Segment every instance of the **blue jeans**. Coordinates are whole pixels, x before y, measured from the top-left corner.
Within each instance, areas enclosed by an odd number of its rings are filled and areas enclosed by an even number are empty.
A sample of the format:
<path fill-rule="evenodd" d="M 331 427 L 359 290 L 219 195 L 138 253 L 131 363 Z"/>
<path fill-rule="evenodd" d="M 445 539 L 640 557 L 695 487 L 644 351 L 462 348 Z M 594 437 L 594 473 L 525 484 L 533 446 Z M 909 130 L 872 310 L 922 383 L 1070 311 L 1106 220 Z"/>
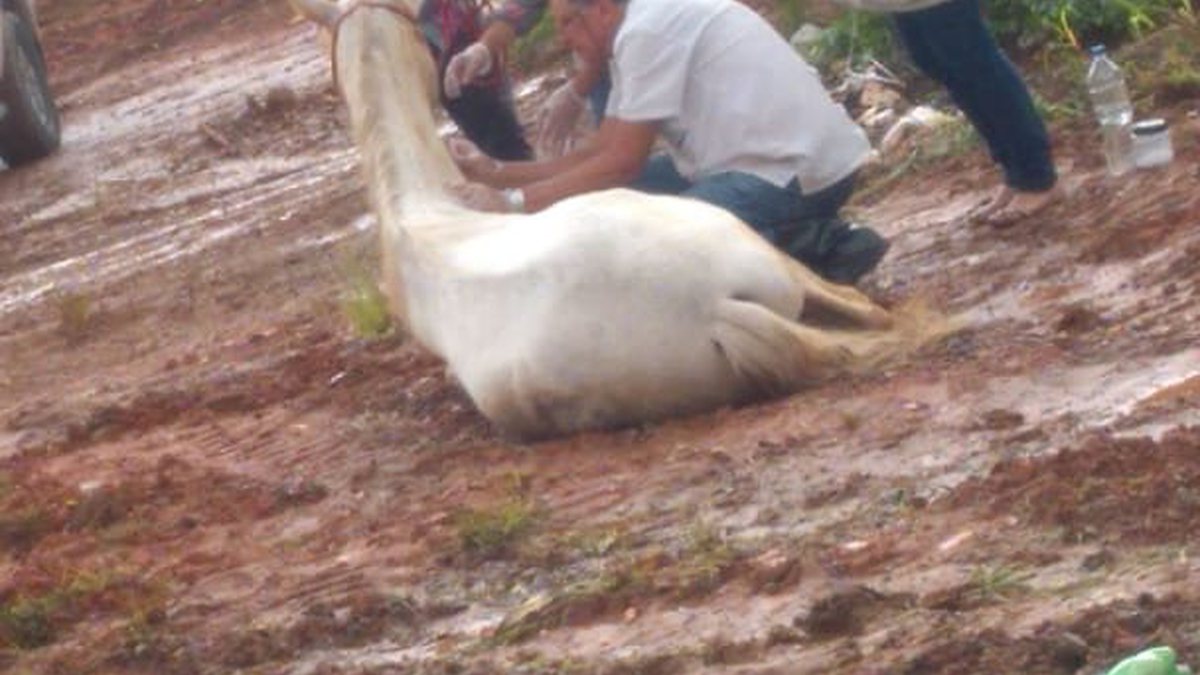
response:
<path fill-rule="evenodd" d="M 641 174 L 629 187 L 646 192 L 692 197 L 724 208 L 748 224 L 766 239 L 779 246 L 781 236 L 801 222 L 837 218 L 839 210 L 853 192 L 854 175 L 812 195 L 803 195 L 796 178 L 782 188 L 752 174 L 734 171 L 725 172 L 700 178 L 694 182 L 683 177 L 677 170 L 671 157 L 659 153 L 648 160 Z"/>
<path fill-rule="evenodd" d="M 979 0 L 950 0 L 927 9 L 893 14 L 892 20 L 912 59 L 923 72 L 946 87 L 952 98 L 985 141 L 993 158 L 1003 169 L 1007 184 L 1015 190 L 1042 191 L 1052 188 L 1057 178 L 1051 155 L 1047 132 L 1029 92 L 1015 67 L 1003 53 L 985 25 Z"/>
<path fill-rule="evenodd" d="M 816 193 L 804 195 L 796 178 L 782 188 L 751 174 L 733 171 L 716 174 L 691 181 L 680 174 L 669 156 L 661 154 L 650 157 L 639 177 L 629 187 L 649 193 L 678 195 L 702 200 L 731 212 L 770 242 L 826 278 L 842 283 L 852 283 L 875 266 L 887 250 L 887 244 L 876 232 L 864 227 L 852 227 L 840 218 L 838 213 L 853 191 L 856 178 L 854 174 Z"/>
<path fill-rule="evenodd" d="M 601 121 L 604 117 L 608 99 L 611 92 L 611 79 L 607 69 L 602 73 L 601 77 L 587 94 L 588 101 L 595 119 Z"/>
<path fill-rule="evenodd" d="M 649 193 L 677 195 L 699 199 L 730 211 L 775 246 L 798 260 L 823 277 L 838 283 L 852 284 L 876 266 L 888 249 L 888 242 L 870 228 L 849 226 L 837 214 L 853 192 L 856 178 L 854 174 L 816 193 L 804 195 L 796 178 L 782 188 L 749 173 L 731 171 L 704 177 L 694 182 L 682 177 L 668 155 L 660 154 L 651 157 L 630 187 Z M 607 72 L 587 96 L 597 119 L 602 119 L 611 87 Z"/>

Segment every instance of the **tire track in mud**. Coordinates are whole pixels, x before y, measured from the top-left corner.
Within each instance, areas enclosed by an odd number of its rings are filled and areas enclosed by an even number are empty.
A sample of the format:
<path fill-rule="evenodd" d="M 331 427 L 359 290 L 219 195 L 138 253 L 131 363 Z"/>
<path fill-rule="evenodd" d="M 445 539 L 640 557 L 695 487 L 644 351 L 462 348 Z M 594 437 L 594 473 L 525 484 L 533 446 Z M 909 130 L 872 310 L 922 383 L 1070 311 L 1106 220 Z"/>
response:
<path fill-rule="evenodd" d="M 190 216 L 181 216 L 179 204 L 153 207 L 122 222 L 122 228 L 102 228 L 100 222 L 79 221 L 69 214 L 57 217 L 61 225 L 49 226 L 45 236 L 55 236 L 55 228 L 102 230 L 103 241 L 83 241 L 73 236 L 58 236 L 58 245 L 48 242 L 53 254 L 44 247 L 33 247 L 41 258 L 54 255 L 54 262 L 23 270 L 19 257 L 9 268 L 19 270 L 3 279 L 0 295 L 0 316 L 41 301 L 55 290 L 65 288 L 96 290 L 129 278 L 153 272 L 154 268 L 197 254 L 231 240 L 259 236 L 272 227 L 286 228 L 295 213 L 318 201 L 335 202 L 348 194 L 330 177 L 344 176 L 356 169 L 356 159 L 344 153 L 332 161 L 314 166 L 310 160 L 276 174 L 259 175 L 246 184 L 246 176 L 224 189 L 210 184 L 200 193 L 186 196 L 184 202 L 193 202 L 204 212 Z M 324 247 L 336 241 L 318 240 L 313 244 Z M 345 237 L 353 233 L 353 227 L 342 226 Z M 329 191 L 316 191 L 317 186 L 326 186 Z M 215 206 L 209 201 L 225 198 Z"/>

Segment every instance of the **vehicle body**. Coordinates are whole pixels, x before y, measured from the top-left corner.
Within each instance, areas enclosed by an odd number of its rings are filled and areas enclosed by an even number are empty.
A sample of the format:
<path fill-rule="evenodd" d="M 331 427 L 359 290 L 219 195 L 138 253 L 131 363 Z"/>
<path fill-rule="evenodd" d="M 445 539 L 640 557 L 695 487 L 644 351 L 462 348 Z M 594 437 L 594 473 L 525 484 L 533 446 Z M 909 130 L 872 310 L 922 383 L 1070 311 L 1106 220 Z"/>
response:
<path fill-rule="evenodd" d="M 0 159 L 10 166 L 16 166 L 39 159 L 51 153 L 59 146 L 61 130 L 59 113 L 51 93 L 41 44 L 34 0 L 0 0 L 0 124 Z"/>

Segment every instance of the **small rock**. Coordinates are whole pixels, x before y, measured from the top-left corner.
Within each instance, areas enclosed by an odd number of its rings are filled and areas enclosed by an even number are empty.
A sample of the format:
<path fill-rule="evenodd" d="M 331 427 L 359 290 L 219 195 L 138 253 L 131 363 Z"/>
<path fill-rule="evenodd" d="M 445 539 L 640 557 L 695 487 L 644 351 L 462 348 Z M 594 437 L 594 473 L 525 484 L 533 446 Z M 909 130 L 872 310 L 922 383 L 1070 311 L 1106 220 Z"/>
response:
<path fill-rule="evenodd" d="M 966 541 L 974 536 L 973 530 L 963 530 L 939 543 L 938 548 L 939 552 L 946 553 L 956 548 Z"/>
<path fill-rule="evenodd" d="M 774 592 L 789 583 L 795 581 L 799 578 L 799 568 L 796 559 L 777 549 L 769 549 L 747 562 L 750 569 L 750 579 L 754 592 Z"/>
<path fill-rule="evenodd" d="M 1069 631 L 1064 631 L 1050 639 L 1049 649 L 1054 662 L 1066 672 L 1074 672 L 1086 665 L 1088 653 L 1088 643 L 1081 637 Z"/>
<path fill-rule="evenodd" d="M 327 487 L 315 481 L 292 477 L 277 487 L 275 493 L 276 507 L 283 508 L 313 504 L 322 501 L 327 497 L 329 492 Z"/>
<path fill-rule="evenodd" d="M 789 42 L 793 49 L 804 55 L 808 55 L 811 49 L 821 38 L 825 30 L 811 23 L 805 23 L 790 37 Z"/>
<path fill-rule="evenodd" d="M 1109 567 L 1114 563 L 1116 559 L 1115 555 L 1109 549 L 1102 549 L 1084 557 L 1080 564 L 1082 570 L 1091 572 L 1104 568 Z"/>
<path fill-rule="evenodd" d="M 1085 304 L 1077 303 L 1066 308 L 1055 325 L 1055 330 L 1060 333 L 1075 335 L 1096 330 L 1104 325 L 1104 320 L 1098 312 Z"/>
<path fill-rule="evenodd" d="M 859 97 L 859 104 L 869 109 L 892 110 L 902 103 L 903 96 L 895 87 L 888 83 L 868 78 L 863 84 Z"/>
<path fill-rule="evenodd" d="M 866 586 L 853 586 L 833 593 L 817 600 L 806 616 L 796 618 L 793 623 L 794 627 L 802 628 L 810 635 L 816 638 L 828 638 L 861 634 L 871 610 L 885 600 L 886 596 Z"/>
<path fill-rule="evenodd" d="M 1151 608 L 1141 603 L 1141 596 L 1139 596 L 1139 606 L 1147 609 L 1151 611 L 1136 610 L 1128 613 L 1118 619 L 1118 625 L 1123 629 L 1133 634 L 1143 636 L 1147 635 L 1153 632 L 1158 628 L 1160 621 Z"/>
<path fill-rule="evenodd" d="M 285 112 L 295 107 L 298 102 L 298 98 L 295 92 L 291 88 L 284 86 L 275 86 L 267 91 L 263 105 L 264 112 L 271 113 L 280 113 Z"/>
<path fill-rule="evenodd" d="M 896 156 L 901 150 L 911 147 L 932 131 L 955 120 L 952 116 L 924 106 L 916 106 L 902 117 L 885 133 L 879 144 L 879 148 L 885 157 Z"/>
<path fill-rule="evenodd" d="M 1024 416 L 1020 413 L 1015 411 L 1000 409 L 995 409 L 987 411 L 983 414 L 978 422 L 978 427 L 985 430 L 995 431 L 1006 430 L 1017 428 L 1024 424 L 1025 420 Z"/>
<path fill-rule="evenodd" d="M 779 645 L 783 645 L 798 644 L 804 642 L 804 635 L 799 631 L 794 628 L 780 624 L 770 627 L 766 640 L 766 646 L 768 648 Z"/>

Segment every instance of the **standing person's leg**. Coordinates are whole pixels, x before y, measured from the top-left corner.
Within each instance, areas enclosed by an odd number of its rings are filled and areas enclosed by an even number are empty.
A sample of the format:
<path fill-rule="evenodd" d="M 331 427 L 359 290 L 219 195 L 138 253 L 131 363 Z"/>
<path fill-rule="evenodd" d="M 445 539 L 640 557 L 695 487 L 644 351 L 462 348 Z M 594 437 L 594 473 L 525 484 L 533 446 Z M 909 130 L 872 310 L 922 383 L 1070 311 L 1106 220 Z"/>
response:
<path fill-rule="evenodd" d="M 993 157 L 1002 167 L 1007 185 L 1015 190 L 1035 192 L 1048 190 L 1055 185 L 1056 177 L 1046 129 L 1034 105 L 1030 94 L 1015 67 L 1003 53 L 986 27 L 978 0 L 950 0 L 927 9 L 892 15 L 897 31 L 917 66 L 928 75 L 945 86 L 954 100 L 986 142 Z"/>

